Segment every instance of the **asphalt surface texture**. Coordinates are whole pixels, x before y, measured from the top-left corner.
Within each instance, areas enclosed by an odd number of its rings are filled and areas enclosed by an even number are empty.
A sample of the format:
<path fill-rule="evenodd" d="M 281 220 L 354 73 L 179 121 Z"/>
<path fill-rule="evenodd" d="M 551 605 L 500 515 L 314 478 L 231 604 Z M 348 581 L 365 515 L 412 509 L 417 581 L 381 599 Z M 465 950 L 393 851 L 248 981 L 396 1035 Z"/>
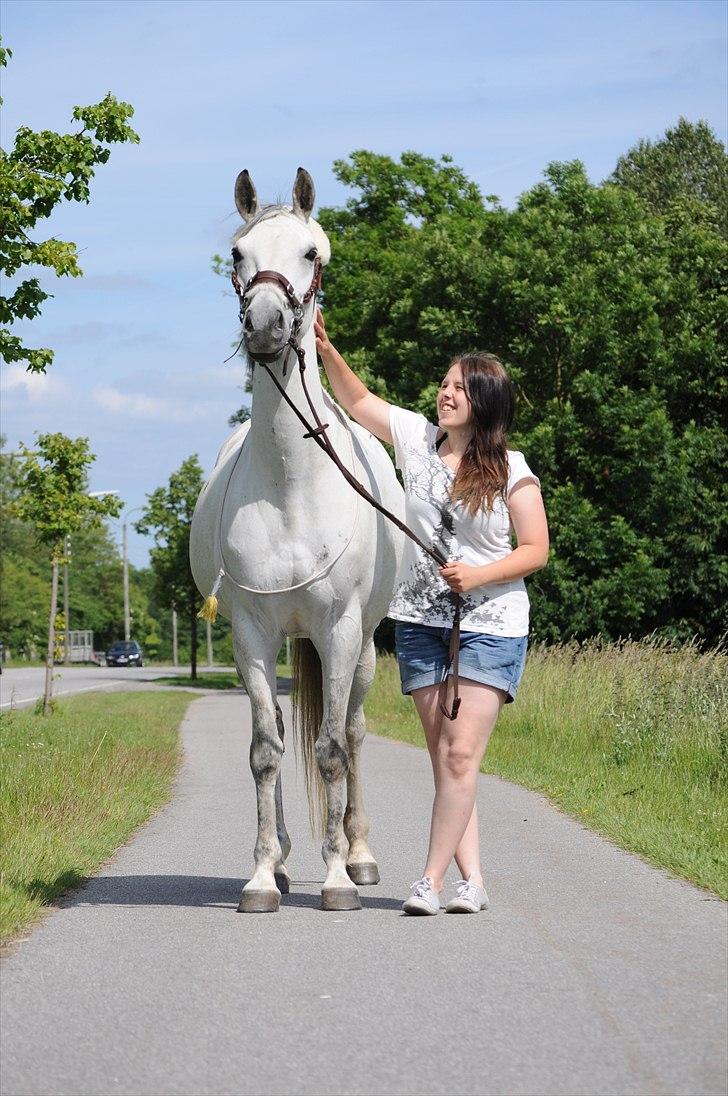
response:
<path fill-rule="evenodd" d="M 110 667 L 75 665 L 54 666 L 52 695 L 59 699 L 72 694 L 95 691 L 133 689 L 143 689 L 160 677 L 182 676 L 189 675 L 189 665 L 182 666 Z M 0 676 L 0 711 L 26 707 L 34 703 L 44 695 L 45 668 L 41 666 L 5 668 Z M 208 667 L 200 663 L 197 670 L 201 674 L 234 671 L 234 667 Z"/>
<path fill-rule="evenodd" d="M 185 755 L 173 799 L 94 877 L 43 918 L 9 953 L 2 968 L 2 1092 L 7 1096 L 27 1094 L 377 1094 L 718 1094 L 726 1091 L 726 905 L 713 896 L 667 876 L 565 817 L 542 797 L 489 775 L 480 777 L 479 804 L 490 910 L 476 915 L 404 916 L 399 907 L 423 865 L 432 795 L 431 771 L 425 751 L 369 736 L 364 745 L 364 788 L 372 824 L 370 842 L 383 876 L 380 885 L 360 888 L 364 909 L 343 914 L 318 909 L 324 872 L 318 841 L 310 834 L 302 785 L 290 746 L 284 758 L 285 817 L 294 843 L 289 863 L 294 885 L 277 914 L 237 914 L 241 886 L 251 872 L 256 820 L 254 788 L 248 765 L 251 708 L 245 696 L 219 693 L 194 700 L 181 729 Z M 285 719 L 290 727 L 289 697 L 281 697 Z"/>

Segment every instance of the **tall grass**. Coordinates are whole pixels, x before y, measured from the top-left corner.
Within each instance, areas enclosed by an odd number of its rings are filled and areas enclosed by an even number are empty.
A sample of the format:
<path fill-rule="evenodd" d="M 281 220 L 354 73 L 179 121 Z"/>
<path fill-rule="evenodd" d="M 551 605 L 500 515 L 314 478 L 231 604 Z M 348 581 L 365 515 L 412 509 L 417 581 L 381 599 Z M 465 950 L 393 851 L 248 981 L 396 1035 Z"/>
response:
<path fill-rule="evenodd" d="M 0 747 L 0 939 L 5 939 L 27 924 L 43 906 L 88 875 L 168 798 L 179 757 L 177 728 L 194 694 L 169 692 L 120 692 L 68 697 L 49 718 L 26 709 L 3 714 Z"/>
<path fill-rule="evenodd" d="M 703 652 L 695 642 L 682 645 L 652 636 L 639 641 L 568 643 L 555 646 L 536 645 L 529 650 L 525 671 L 515 703 L 504 706 L 481 768 L 544 793 L 563 809 L 623 847 L 680 876 L 728 898 L 728 652 L 724 646 Z M 401 696 L 396 661 L 390 656 L 379 656 L 376 679 L 366 705 L 369 730 L 424 746 L 424 738 L 411 698 Z"/>

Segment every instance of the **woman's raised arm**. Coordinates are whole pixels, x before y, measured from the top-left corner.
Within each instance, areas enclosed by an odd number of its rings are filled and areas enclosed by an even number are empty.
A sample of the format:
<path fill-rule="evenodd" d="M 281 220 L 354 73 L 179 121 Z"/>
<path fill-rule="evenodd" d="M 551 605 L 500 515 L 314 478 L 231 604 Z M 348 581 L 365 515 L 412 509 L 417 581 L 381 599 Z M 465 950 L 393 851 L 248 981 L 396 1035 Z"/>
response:
<path fill-rule="evenodd" d="M 328 339 L 321 310 L 317 309 L 314 324 L 316 339 L 316 348 L 325 369 L 336 399 L 347 412 L 361 425 L 381 440 L 393 445 L 389 422 L 390 404 L 369 391 L 362 381 L 354 374 L 340 354 Z"/>

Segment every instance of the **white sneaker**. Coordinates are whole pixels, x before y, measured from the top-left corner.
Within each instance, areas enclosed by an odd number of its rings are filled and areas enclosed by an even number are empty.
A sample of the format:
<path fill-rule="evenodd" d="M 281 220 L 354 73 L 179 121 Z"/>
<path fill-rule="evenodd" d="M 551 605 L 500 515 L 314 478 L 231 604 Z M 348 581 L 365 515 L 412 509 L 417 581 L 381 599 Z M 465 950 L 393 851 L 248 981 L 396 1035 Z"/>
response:
<path fill-rule="evenodd" d="M 446 907 L 446 913 L 476 913 L 489 908 L 489 900 L 485 889 L 471 881 L 472 877 L 468 880 L 461 880 L 456 884 L 457 890 L 456 897 L 449 902 Z"/>
<path fill-rule="evenodd" d="M 438 914 L 440 907 L 440 901 L 438 893 L 433 888 L 432 880 L 428 877 L 424 877 L 412 885 L 411 889 L 413 893 L 403 904 L 402 909 L 406 914 L 423 915 L 429 915 Z"/>

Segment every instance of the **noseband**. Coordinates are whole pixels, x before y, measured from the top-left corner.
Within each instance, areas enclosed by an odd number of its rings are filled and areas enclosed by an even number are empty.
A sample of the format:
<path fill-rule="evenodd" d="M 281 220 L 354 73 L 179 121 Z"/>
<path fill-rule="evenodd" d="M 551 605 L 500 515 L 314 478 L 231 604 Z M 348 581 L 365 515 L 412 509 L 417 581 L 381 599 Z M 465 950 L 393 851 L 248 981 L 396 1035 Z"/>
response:
<path fill-rule="evenodd" d="M 264 270 L 254 273 L 243 286 L 234 268 L 231 274 L 232 284 L 240 303 L 239 316 L 241 324 L 243 323 L 249 294 L 254 287 L 262 283 L 272 283 L 282 290 L 287 303 L 293 314 L 291 331 L 287 344 L 298 356 L 299 348 L 297 340 L 306 306 L 322 286 L 322 260 L 317 256 L 314 262 L 314 272 L 309 288 L 300 300 L 297 296 L 294 287 L 286 277 L 277 271 Z M 248 352 L 252 358 L 265 364 L 264 357 L 270 360 L 278 355 L 253 355 Z M 284 377 L 287 371 L 288 353 L 283 365 Z"/>
<path fill-rule="evenodd" d="M 273 355 L 248 355 L 264 367 L 285 400 L 306 428 L 305 438 L 311 437 L 336 465 L 352 488 L 408 536 L 441 567 L 447 562 L 446 557 L 437 549 L 430 548 L 407 526 L 395 515 L 382 506 L 345 466 L 336 453 L 326 433 L 329 425 L 321 422 L 305 381 L 305 352 L 297 340 L 303 319 L 305 307 L 322 285 L 322 263 L 317 255 L 312 281 L 305 295 L 299 300 L 290 281 L 277 271 L 259 270 L 243 285 L 233 267 L 231 281 L 240 302 L 239 322 L 244 323 L 248 295 L 255 286 L 267 282 L 277 285 L 282 291 L 293 314 L 293 320 L 282 370 L 285 377 L 291 349 L 295 353 L 298 360 L 303 391 L 316 424 L 312 426 L 292 401 L 274 373 L 270 370 L 265 359 L 272 360 L 280 355 L 280 351 Z M 462 600 L 460 594 L 450 591 L 454 607 L 449 653 L 440 687 L 439 703 L 441 711 L 452 721 L 456 720 L 461 701 L 459 694 L 459 651 L 460 621 Z M 447 677 L 451 666 L 453 670 L 454 695 L 451 710 L 446 708 Z"/>

